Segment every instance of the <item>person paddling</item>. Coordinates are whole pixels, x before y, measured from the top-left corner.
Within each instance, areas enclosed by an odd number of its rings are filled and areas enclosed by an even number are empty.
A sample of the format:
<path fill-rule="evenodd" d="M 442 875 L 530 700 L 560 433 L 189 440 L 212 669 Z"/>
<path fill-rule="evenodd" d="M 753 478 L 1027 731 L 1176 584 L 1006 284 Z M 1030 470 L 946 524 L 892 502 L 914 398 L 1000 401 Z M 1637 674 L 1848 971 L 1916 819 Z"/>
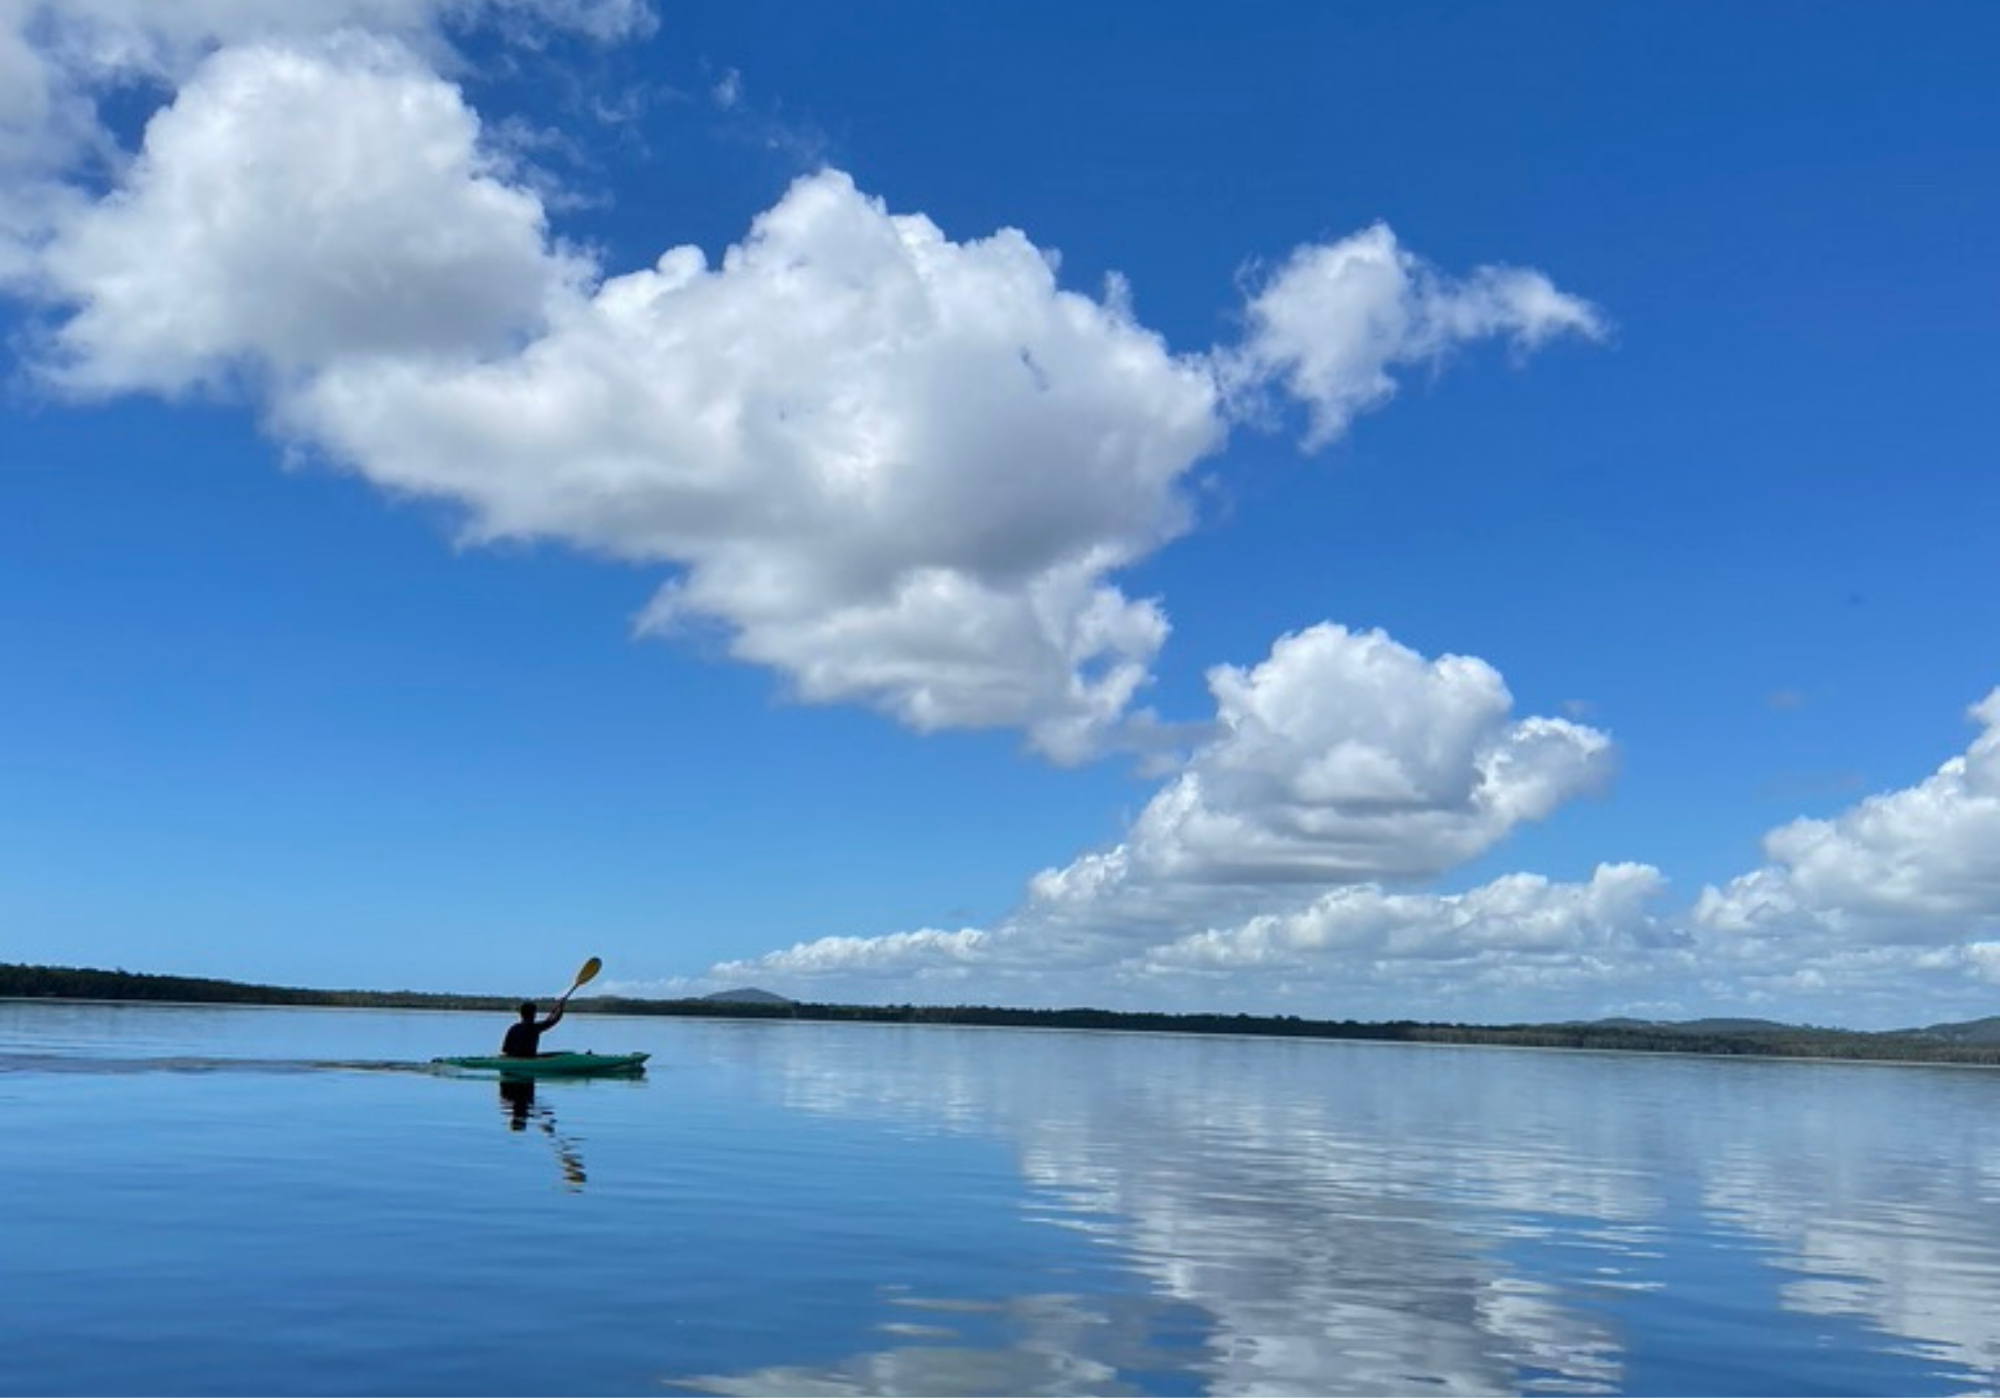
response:
<path fill-rule="evenodd" d="M 583 965 L 569 989 L 558 999 L 550 1016 L 544 1020 L 536 1020 L 538 1008 L 534 1001 L 523 1001 L 519 1007 L 519 1020 L 506 1031 L 501 1050 L 502 1057 L 519 1058 L 536 1058 L 541 1054 L 539 1044 L 541 1034 L 554 1026 L 562 1019 L 569 997 L 580 987 L 595 977 L 602 966 L 600 958 L 592 957 Z"/>
<path fill-rule="evenodd" d="M 563 1017 L 567 995 L 557 1002 L 551 1015 L 544 1020 L 537 1021 L 537 1004 L 532 1001 L 523 1001 L 519 1007 L 520 1020 L 508 1027 L 503 1040 L 501 1055 L 513 1058 L 534 1058 L 540 1054 L 539 1043 L 541 1034 L 556 1025 Z"/>

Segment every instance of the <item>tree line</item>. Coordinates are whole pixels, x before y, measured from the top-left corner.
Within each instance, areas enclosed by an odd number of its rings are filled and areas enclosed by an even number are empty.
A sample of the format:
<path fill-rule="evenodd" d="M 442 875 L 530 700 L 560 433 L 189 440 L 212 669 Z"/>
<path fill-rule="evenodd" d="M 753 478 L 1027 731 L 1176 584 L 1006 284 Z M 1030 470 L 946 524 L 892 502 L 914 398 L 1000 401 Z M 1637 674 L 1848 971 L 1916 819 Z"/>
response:
<path fill-rule="evenodd" d="M 394 1008 L 509 1010 L 516 1004 L 507 998 L 409 992 L 383 992 L 294 988 L 214 979 L 84 968 L 0 963 L 0 998 L 57 998 L 61 999 Z"/>
<path fill-rule="evenodd" d="M 1234 1013 L 1121 1012 L 1092 1008 L 1040 1009 L 983 1006 L 859 1005 L 802 1002 L 754 1003 L 602 996 L 572 999 L 571 1010 L 613 1014 L 1002 1027 L 1027 1027 L 1183 1034 L 1214 1034 L 1582 1050 L 2000 1065 L 2000 1045 L 1961 1044 L 1920 1035 L 1772 1025 L 1725 1031 L 1628 1022 L 1548 1023 L 1486 1025 L 1402 1020 L 1370 1022 Z M 123 971 L 0 963 L 0 997 L 494 1011 L 511 1012 L 516 1003 L 511 998 L 414 992 L 330 991 Z"/>
<path fill-rule="evenodd" d="M 2000 1064 L 2000 1045 L 1970 1045 L 1906 1034 L 1785 1026 L 1727 1031 L 1622 1022 L 1475 1024 L 1398 1020 L 1375 1022 L 1302 1018 L 1298 1016 L 1207 1013 L 1123 1012 L 1091 1008 L 1043 1009 L 967 1006 L 902 1005 L 872 1006 L 799 1002 L 781 1005 L 637 1000 L 606 997 L 596 999 L 602 1010 L 622 1014 L 692 1015 L 902 1024 L 1031 1027 L 1181 1034 L 1216 1034 L 1578 1050 L 1920 1062 L 1985 1065 Z"/>

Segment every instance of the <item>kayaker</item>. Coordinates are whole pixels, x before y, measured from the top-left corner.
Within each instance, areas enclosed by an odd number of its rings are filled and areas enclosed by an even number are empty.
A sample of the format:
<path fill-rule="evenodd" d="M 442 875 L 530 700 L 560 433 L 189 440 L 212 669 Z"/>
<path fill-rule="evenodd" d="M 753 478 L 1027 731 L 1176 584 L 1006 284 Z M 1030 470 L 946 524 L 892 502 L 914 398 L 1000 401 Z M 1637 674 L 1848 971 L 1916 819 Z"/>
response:
<path fill-rule="evenodd" d="M 501 1051 L 502 1056 L 518 1058 L 531 1058 L 540 1055 L 539 1042 L 541 1034 L 556 1025 L 563 1017 L 566 997 L 557 1002 L 551 1015 L 544 1020 L 536 1021 L 538 1007 L 534 1001 L 523 1001 L 519 1007 L 520 1020 L 506 1030 Z"/>

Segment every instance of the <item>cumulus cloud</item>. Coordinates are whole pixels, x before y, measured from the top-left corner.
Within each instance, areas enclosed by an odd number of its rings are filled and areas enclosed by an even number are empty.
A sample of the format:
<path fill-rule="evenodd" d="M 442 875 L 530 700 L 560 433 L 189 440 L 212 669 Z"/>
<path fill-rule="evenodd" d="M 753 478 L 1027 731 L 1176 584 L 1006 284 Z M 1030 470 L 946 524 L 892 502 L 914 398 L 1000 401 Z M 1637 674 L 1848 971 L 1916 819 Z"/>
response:
<path fill-rule="evenodd" d="M 1642 947 L 1672 941 L 1647 908 L 1664 891 L 1664 877 L 1650 865 L 1624 863 L 1600 865 L 1585 884 L 1562 884 L 1536 874 L 1516 873 L 1460 894 L 1397 894 L 1371 883 L 1332 890 L 1294 913 L 1260 916 L 1238 926 L 1192 934 L 1148 954 L 1148 965 L 1164 970 L 1231 970 L 1249 968 L 1326 971 L 1394 959 L 1428 964 L 1504 961 L 1513 975 L 1523 957 L 1574 963 L 1581 955 L 1614 956 L 1621 964 Z"/>
<path fill-rule="evenodd" d="M 1702 893 L 1693 913 L 1699 926 L 1754 951 L 1783 946 L 1798 954 L 1880 949 L 1886 945 L 1918 950 L 1960 947 L 1974 969 L 1985 970 L 1991 959 L 1979 949 L 2000 933 L 2000 689 L 1969 709 L 1982 731 L 1964 752 L 1912 787 L 1871 796 L 1829 820 L 1801 819 L 1769 832 L 1764 840 L 1765 865 Z"/>
<path fill-rule="evenodd" d="M 885 986 L 904 978 L 933 980 L 991 966 L 1003 949 L 995 949 L 995 936 L 984 929 L 926 929 L 871 937 L 831 936 L 807 942 L 755 959 L 719 964 L 711 975 L 723 982 L 749 974 L 776 973 L 788 977 L 809 979 L 822 977 L 881 979 Z"/>
<path fill-rule="evenodd" d="M 435 63 L 452 62 L 449 31 L 496 23 L 521 40 L 559 29 L 606 43 L 649 32 L 655 19 L 643 0 L 213 0 L 0 0 L 0 289 L 46 295 L 40 256 L 70 216 L 118 180 L 127 159 L 100 118 L 98 103 L 104 92 L 150 85 L 173 91 L 216 51 L 234 45 L 309 43 L 340 32 L 362 32 L 417 48 Z"/>
<path fill-rule="evenodd" d="M 199 68 L 172 104 L 155 116 L 120 193 L 70 218 L 44 262 L 54 293 L 80 309 L 59 329 L 56 375 L 73 389 L 176 392 L 244 368 L 292 379 L 346 356 L 458 354 L 503 348 L 510 336 L 538 326 L 551 299 L 579 270 L 547 246 L 544 213 L 536 197 L 497 179 L 478 147 L 478 123 L 455 89 L 438 81 L 399 44 L 351 35 L 306 49 L 254 45 L 224 50 Z"/>
<path fill-rule="evenodd" d="M 714 970 L 716 979 L 827 981 L 849 990 L 883 980 L 1008 982 L 1015 994 L 1044 1001 L 1092 986 L 1102 1001 L 1107 978 L 1146 982 L 1157 996 L 1162 978 L 1234 968 L 1355 979 L 1376 963 L 1490 965 L 1519 980 L 1537 957 L 1575 973 L 1592 959 L 1672 941 L 1644 909 L 1660 890 L 1659 872 L 1639 865 L 1605 866 L 1583 887 L 1513 875 L 1461 896 L 1397 894 L 1390 883 L 1438 875 L 1491 848 L 1520 823 L 1537 820 L 1606 778 L 1612 751 L 1607 735 L 1562 719 L 1511 716 L 1511 698 L 1497 672 L 1475 657 L 1424 658 L 1385 635 L 1324 624 L 1281 639 L 1255 668 L 1215 667 L 1208 679 L 1217 704 L 1213 735 L 1143 808 L 1121 842 L 1033 877 L 1021 907 L 992 930 L 919 930 L 880 938 L 829 937 Z"/>
<path fill-rule="evenodd" d="M 1605 734 L 1572 721 L 1542 717 L 1511 719 L 1512 698 L 1497 671 L 1477 657 L 1447 656 L 1430 661 L 1378 631 L 1354 632 L 1330 622 L 1281 638 L 1255 669 L 1219 666 L 1208 673 L 1220 733 L 1144 811 L 1134 827 L 1132 847 L 1144 868 L 1192 882 L 1334 881 L 1435 875 L 1481 853 L 1521 821 L 1536 820 L 1606 776 L 1611 746 Z"/>
<path fill-rule="evenodd" d="M 1016 725 L 1056 758 L 1080 758 L 1129 707 L 1168 628 L 1155 603 L 1126 598 L 1106 577 L 1186 528 L 1181 477 L 1222 439 L 1211 380 L 1113 307 L 1058 287 L 1050 259 L 1015 230 L 959 244 L 922 216 L 893 215 L 837 171 L 801 179 L 714 268 L 696 248 L 672 249 L 652 269 L 611 279 L 560 309 L 547 332 L 514 355 L 448 365 L 396 355 L 354 356 L 329 364 L 283 406 L 283 421 L 384 486 L 459 502 L 475 539 L 551 537 L 616 556 L 680 567 L 642 618 L 649 631 L 719 623 L 737 656 L 779 669 L 806 700 L 867 702 L 920 729 Z"/>
<path fill-rule="evenodd" d="M 1772 830 L 1764 838 L 1765 863 L 1718 886 L 1706 886 L 1685 918 L 1700 955 L 1694 985 L 1702 998 L 1788 1019 L 1877 1028 L 1910 1025 L 1910 1007 L 1921 1004 L 1932 1022 L 1990 1014 L 1994 987 L 2000 984 L 2000 689 L 1969 709 L 1980 731 L 1968 748 L 1910 787 L 1872 795 L 1827 819 L 1803 818 Z"/>
<path fill-rule="evenodd" d="M 1347 238 L 1298 248 L 1247 301 L 1247 334 L 1241 345 L 1218 356 L 1219 373 L 1242 409 L 1252 412 L 1268 385 L 1277 385 L 1307 408 L 1306 447 L 1318 449 L 1341 435 L 1356 415 L 1389 399 L 1397 388 L 1391 369 L 1439 360 L 1461 343 L 1502 336 L 1526 350 L 1562 334 L 1599 338 L 1608 330 L 1603 314 L 1587 302 L 1559 290 L 1540 271 L 1504 266 L 1480 267 L 1462 280 L 1446 275 L 1401 246 L 1390 227 L 1380 223 Z"/>

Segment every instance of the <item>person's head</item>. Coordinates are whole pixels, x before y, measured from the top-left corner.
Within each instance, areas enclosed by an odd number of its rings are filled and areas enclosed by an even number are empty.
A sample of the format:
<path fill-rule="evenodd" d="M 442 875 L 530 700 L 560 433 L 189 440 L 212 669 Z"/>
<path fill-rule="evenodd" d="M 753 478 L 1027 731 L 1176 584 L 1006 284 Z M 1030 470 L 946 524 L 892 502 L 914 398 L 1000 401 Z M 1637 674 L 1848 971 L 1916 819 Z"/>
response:
<path fill-rule="evenodd" d="M 537 1004 L 532 1001 L 524 1001 L 518 1006 L 521 1021 L 532 1021 L 537 1015 Z"/>

